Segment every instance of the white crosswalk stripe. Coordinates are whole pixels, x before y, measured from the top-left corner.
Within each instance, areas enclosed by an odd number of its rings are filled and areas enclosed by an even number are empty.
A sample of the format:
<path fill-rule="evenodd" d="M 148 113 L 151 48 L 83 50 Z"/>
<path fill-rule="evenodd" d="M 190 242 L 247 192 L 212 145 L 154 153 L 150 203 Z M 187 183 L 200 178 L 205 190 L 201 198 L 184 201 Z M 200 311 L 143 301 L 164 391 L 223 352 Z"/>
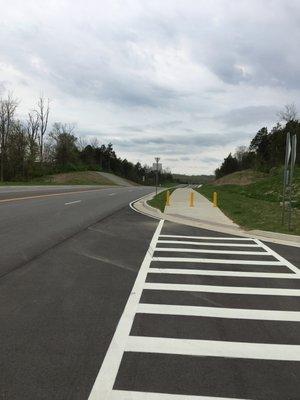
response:
<path fill-rule="evenodd" d="M 199 375 L 199 387 L 194 395 L 190 393 L 176 393 L 172 387 L 172 380 L 169 391 L 157 392 L 158 382 L 154 391 L 138 388 L 138 378 L 134 377 L 132 387 L 124 389 L 117 379 L 122 378 L 122 363 L 127 354 L 136 354 L 169 355 L 185 357 L 198 357 L 200 363 L 210 357 L 214 359 L 258 360 L 273 362 L 300 362 L 300 341 L 295 340 L 290 345 L 287 338 L 277 343 L 275 337 L 268 338 L 263 342 L 259 342 L 257 338 L 251 342 L 243 340 L 242 321 L 255 322 L 261 331 L 264 327 L 263 323 L 286 324 L 296 324 L 300 322 L 300 307 L 292 305 L 300 295 L 299 283 L 300 275 L 299 269 L 257 239 L 236 237 L 193 236 L 161 234 L 164 222 L 160 221 L 143 262 L 134 286 L 88 400 L 195 400 L 241 400 L 250 397 L 244 396 L 237 397 L 213 393 L 208 396 L 206 392 L 201 393 L 201 383 L 204 378 Z M 206 318 L 212 322 L 236 324 L 240 328 L 236 331 L 242 340 L 237 340 L 236 335 L 222 340 L 215 340 L 211 337 L 202 338 L 204 330 L 199 334 L 201 338 L 162 336 L 147 336 L 147 319 L 155 316 L 161 319 L 162 324 L 167 316 L 175 318 Z M 260 295 L 269 300 L 281 298 L 288 303 L 287 308 L 282 309 L 276 304 L 276 309 L 268 309 L 269 303 L 250 308 L 247 304 L 252 301 L 260 301 Z M 264 287 L 264 282 L 257 287 L 243 282 L 244 286 L 237 286 L 240 279 L 258 282 L 263 279 L 278 283 L 270 287 Z M 226 300 L 229 295 L 240 296 L 235 309 L 226 305 Z M 268 272 L 242 270 L 244 266 L 268 267 Z M 218 295 L 224 296 L 225 304 L 215 304 L 212 297 L 208 297 Z M 142 334 L 134 332 L 135 320 L 138 316 L 143 317 L 137 329 L 141 329 Z M 242 271 L 223 270 L 222 265 L 230 269 L 230 265 L 239 266 Z M 202 269 L 202 264 L 211 265 L 218 264 L 218 269 Z M 185 298 L 185 302 L 191 300 L 191 304 L 181 303 L 182 293 L 186 293 L 191 297 Z M 242 255 L 245 259 L 228 259 L 227 255 Z M 182 252 L 192 255 L 190 257 L 177 257 Z M 203 253 L 203 258 L 192 256 L 196 253 Z M 165 252 L 169 253 L 167 257 L 156 256 Z M 169 293 L 177 294 L 170 301 Z M 210 253 L 221 258 L 209 258 Z M 192 323 L 182 319 L 180 324 Z M 185 247 L 167 247 L 171 244 Z M 202 297 L 192 297 L 199 292 Z M 246 248 L 243 252 L 234 248 Z M 282 272 L 277 272 L 278 268 L 286 269 Z M 185 278 L 189 276 L 189 282 L 185 283 Z M 205 250 L 205 246 L 214 248 Z M 131 373 L 126 368 L 126 375 Z M 289 310 L 289 300 L 292 304 Z M 229 329 L 229 335 L 234 333 Z M 270 394 L 273 388 L 268 388 Z M 178 325 L 176 332 L 181 329 Z M 155 331 L 156 327 L 150 326 Z"/>
<path fill-rule="evenodd" d="M 137 313 L 148 314 L 176 315 L 191 316 L 204 316 L 220 318 L 247 319 L 261 320 L 294 321 L 300 321 L 300 312 L 294 311 L 261 310 L 255 309 L 235 309 L 215 307 L 188 306 L 176 305 L 139 303 L 137 309 Z"/>
<path fill-rule="evenodd" d="M 201 292 L 224 293 L 239 294 L 262 295 L 288 296 L 300 296 L 300 289 L 285 289 L 269 288 L 247 287 L 222 286 L 208 285 L 179 284 L 165 283 L 145 283 L 144 288 L 152 290 L 165 290 L 178 291 Z"/>
<path fill-rule="evenodd" d="M 158 240 L 157 244 L 172 244 L 189 245 L 204 246 L 233 247 L 250 247 L 255 248 L 260 247 L 259 244 L 253 243 L 255 244 L 243 243 L 222 243 L 218 242 L 218 243 L 212 241 L 210 242 L 200 242 L 190 241 L 162 240 Z"/>

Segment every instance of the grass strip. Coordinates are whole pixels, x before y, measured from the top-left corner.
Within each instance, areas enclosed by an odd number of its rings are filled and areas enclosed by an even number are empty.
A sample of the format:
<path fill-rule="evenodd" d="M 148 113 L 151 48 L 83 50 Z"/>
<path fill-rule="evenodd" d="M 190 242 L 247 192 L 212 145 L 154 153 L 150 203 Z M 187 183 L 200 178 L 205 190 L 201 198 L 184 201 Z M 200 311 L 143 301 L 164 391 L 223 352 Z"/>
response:
<path fill-rule="evenodd" d="M 218 193 L 218 207 L 230 218 L 239 225 L 246 229 L 256 229 L 283 233 L 300 235 L 300 211 L 297 201 L 294 205 L 292 220 L 292 230 L 289 232 L 287 224 L 283 225 L 281 223 L 282 208 L 280 205 L 280 201 L 276 195 L 270 190 L 264 190 L 263 183 L 261 181 L 256 185 L 241 186 L 235 185 L 228 185 L 220 186 L 209 184 L 203 186 L 196 190 L 211 201 L 214 190 Z M 259 186 L 261 191 L 256 187 Z"/>
<path fill-rule="evenodd" d="M 153 207 L 158 209 L 162 212 L 164 212 L 165 206 L 166 204 L 167 194 L 168 189 L 169 191 L 170 195 L 176 188 L 175 187 L 171 188 L 170 188 L 161 192 L 156 195 L 150 200 L 147 201 L 148 204 Z"/>

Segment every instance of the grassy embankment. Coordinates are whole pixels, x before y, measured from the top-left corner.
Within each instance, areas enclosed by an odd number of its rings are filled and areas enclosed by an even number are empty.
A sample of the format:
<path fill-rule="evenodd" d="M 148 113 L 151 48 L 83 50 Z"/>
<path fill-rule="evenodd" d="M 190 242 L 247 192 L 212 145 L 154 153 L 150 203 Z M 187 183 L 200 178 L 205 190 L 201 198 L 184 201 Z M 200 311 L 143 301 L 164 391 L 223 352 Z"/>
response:
<path fill-rule="evenodd" d="M 167 195 L 167 190 L 166 190 L 159 193 L 150 200 L 146 202 L 153 207 L 159 209 L 163 213 L 165 208 Z M 170 193 L 171 194 L 175 189 L 175 187 L 173 187 L 168 189 Z"/>
<path fill-rule="evenodd" d="M 5 182 L 0 184 L 0 186 L 5 186 L 9 185 L 13 186 L 18 185 L 54 185 L 110 185 L 116 185 L 115 184 L 95 171 L 80 171 L 76 172 L 72 172 L 62 173 L 36 178 L 29 181 L 21 182 Z"/>
<path fill-rule="evenodd" d="M 204 185 L 197 190 L 211 201 L 214 190 L 218 193 L 218 205 L 221 210 L 236 223 L 247 229 L 257 229 L 285 233 L 290 233 L 300 235 L 300 167 L 295 170 L 295 192 L 293 213 L 292 220 L 292 231 L 287 230 L 289 226 L 281 224 L 281 219 L 282 207 L 279 205 L 282 200 L 282 169 L 274 171 L 272 174 L 260 174 L 260 176 L 253 174 L 252 179 L 255 182 L 249 183 L 249 176 L 245 180 L 245 174 L 249 175 L 249 171 L 241 172 L 229 175 L 211 184 Z M 229 184 L 234 181 L 236 184 Z M 240 180 L 240 184 L 236 183 Z M 240 174 L 240 179 L 237 175 Z"/>

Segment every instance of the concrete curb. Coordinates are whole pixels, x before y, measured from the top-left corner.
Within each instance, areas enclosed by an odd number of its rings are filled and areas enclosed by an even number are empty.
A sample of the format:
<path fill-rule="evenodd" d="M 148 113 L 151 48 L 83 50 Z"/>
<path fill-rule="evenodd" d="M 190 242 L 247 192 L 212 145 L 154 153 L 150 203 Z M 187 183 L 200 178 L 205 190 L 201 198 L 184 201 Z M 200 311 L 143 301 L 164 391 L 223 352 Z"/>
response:
<path fill-rule="evenodd" d="M 176 223 L 224 233 L 232 235 L 242 236 L 256 238 L 260 240 L 278 244 L 286 245 L 300 248 L 300 237 L 295 235 L 291 235 L 272 232 L 255 230 L 246 231 L 239 227 L 235 229 L 230 229 L 220 224 L 211 223 L 211 224 L 206 221 L 202 221 L 197 219 L 184 217 L 179 215 L 174 215 L 162 213 L 161 211 L 147 204 L 147 201 L 153 198 L 155 194 L 152 193 L 131 203 L 131 207 L 136 211 L 153 218 L 158 219 L 162 219 Z"/>

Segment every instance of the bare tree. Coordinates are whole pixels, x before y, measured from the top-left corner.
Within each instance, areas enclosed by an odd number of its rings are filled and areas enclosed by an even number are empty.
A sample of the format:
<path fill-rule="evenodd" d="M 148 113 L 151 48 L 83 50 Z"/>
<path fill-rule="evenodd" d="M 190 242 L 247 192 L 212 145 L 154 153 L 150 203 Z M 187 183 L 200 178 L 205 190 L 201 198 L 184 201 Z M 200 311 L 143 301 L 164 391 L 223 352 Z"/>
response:
<path fill-rule="evenodd" d="M 80 136 L 79 138 L 78 136 L 77 145 L 77 146 L 80 151 L 83 151 L 86 146 L 87 146 L 87 142 L 86 139 Z"/>
<path fill-rule="evenodd" d="M 100 144 L 97 138 L 95 137 L 94 137 L 90 139 L 90 144 L 93 149 L 95 149 L 101 146 L 100 145 Z"/>
<path fill-rule="evenodd" d="M 28 117 L 26 123 L 26 130 L 28 142 L 29 152 L 29 159 L 30 163 L 34 163 L 36 160 L 38 152 L 38 143 L 39 127 L 40 121 L 38 113 L 35 111 L 33 111 L 28 113 Z"/>
<path fill-rule="evenodd" d="M 11 134 L 11 130 L 13 123 L 14 115 L 18 104 L 17 100 L 13 99 L 12 95 L 10 93 L 6 99 L 0 99 L 0 133 L 1 155 L 0 163 L 1 169 L 1 181 L 4 182 L 4 167 L 7 147 L 7 143 L 10 132 Z"/>
<path fill-rule="evenodd" d="M 46 101 L 43 96 L 41 96 L 38 101 L 37 110 L 35 110 L 39 118 L 39 132 L 40 152 L 40 160 L 41 164 L 43 161 L 43 152 L 44 136 L 46 132 L 48 123 L 49 112 L 50 110 L 49 103 L 49 99 Z"/>
<path fill-rule="evenodd" d="M 247 146 L 241 145 L 240 147 L 239 145 L 236 149 L 234 156 L 238 161 L 240 163 L 241 163 L 243 158 L 248 151 L 248 150 Z"/>
<path fill-rule="evenodd" d="M 280 119 L 282 121 L 290 122 L 291 121 L 295 121 L 297 118 L 297 112 L 296 107 L 294 103 L 290 103 L 292 104 L 286 104 L 284 107 L 284 109 L 278 112 L 277 115 Z"/>

